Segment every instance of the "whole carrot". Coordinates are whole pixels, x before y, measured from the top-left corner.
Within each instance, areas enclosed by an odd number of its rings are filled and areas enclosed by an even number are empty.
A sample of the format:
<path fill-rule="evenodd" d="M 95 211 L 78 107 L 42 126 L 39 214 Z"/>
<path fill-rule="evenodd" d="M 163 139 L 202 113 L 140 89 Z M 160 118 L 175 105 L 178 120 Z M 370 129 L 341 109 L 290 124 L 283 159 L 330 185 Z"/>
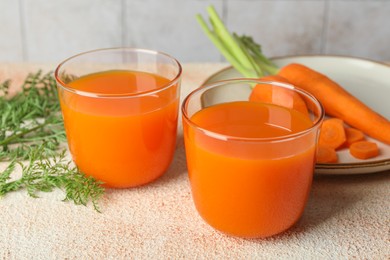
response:
<path fill-rule="evenodd" d="M 324 75 L 316 71 L 301 64 L 291 63 L 281 68 L 278 74 L 279 75 L 287 79 L 292 84 L 301 88 L 314 95 L 323 105 L 327 114 L 341 119 L 348 124 L 362 131 L 368 135 L 381 141 L 390 144 L 390 121 L 374 111 L 335 82 Z"/>
<path fill-rule="evenodd" d="M 375 112 L 349 93 L 336 83 L 322 74 L 302 65 L 296 64 L 290 64 L 280 69 L 262 54 L 261 46 L 248 36 L 238 36 L 236 33 L 230 34 L 212 5 L 207 8 L 211 25 L 210 29 L 201 15 L 197 16 L 198 21 L 203 29 L 214 44 L 237 71 L 239 71 L 243 76 L 253 78 L 261 78 L 266 75 L 279 75 L 285 78 L 292 84 L 307 91 L 319 99 L 325 108 L 325 112 L 329 115 L 340 118 L 345 122 L 371 136 L 390 145 L 390 124 L 389 120 Z"/>

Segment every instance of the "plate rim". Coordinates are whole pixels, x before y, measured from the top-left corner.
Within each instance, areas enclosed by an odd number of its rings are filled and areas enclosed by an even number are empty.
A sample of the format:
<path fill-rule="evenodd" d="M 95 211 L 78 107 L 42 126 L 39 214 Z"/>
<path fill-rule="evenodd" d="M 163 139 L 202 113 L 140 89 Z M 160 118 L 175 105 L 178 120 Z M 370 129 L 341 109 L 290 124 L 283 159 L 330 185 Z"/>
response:
<path fill-rule="evenodd" d="M 335 55 L 315 54 L 306 54 L 304 55 L 290 55 L 278 56 L 270 57 L 271 61 L 284 59 L 301 58 L 331 58 L 348 59 L 369 62 L 378 65 L 386 67 L 390 69 L 390 63 L 383 62 L 381 61 L 377 61 L 372 59 L 356 57 L 357 56 L 341 55 Z M 223 68 L 215 72 L 202 81 L 201 86 L 206 84 L 205 83 L 207 82 L 213 77 L 217 74 L 221 73 L 221 72 L 226 70 L 233 69 L 232 65 L 228 64 Z M 246 77 L 241 77 L 244 78 Z"/>
<path fill-rule="evenodd" d="M 366 168 L 371 170 L 357 173 L 348 173 L 351 174 L 358 174 L 362 173 L 375 172 L 386 171 L 390 169 L 390 158 L 384 158 L 386 159 L 374 160 L 366 162 L 340 163 L 316 163 L 315 168 L 319 170 L 333 170 L 362 169 Z M 372 63 L 376 65 L 383 66 L 390 70 L 390 64 L 383 62 L 370 59 L 353 56 L 345 55 L 336 55 L 314 54 L 306 54 L 304 55 L 288 55 L 271 57 L 270 59 L 271 61 L 284 59 L 305 58 L 313 59 L 317 58 L 321 59 L 325 58 L 346 59 L 352 60 L 361 61 Z M 209 76 L 202 82 L 200 86 L 204 86 L 206 84 L 211 84 L 210 80 L 218 74 L 222 73 L 226 71 L 234 69 L 233 65 L 227 65 L 226 67 L 219 70 L 213 73 Z M 386 167 L 388 168 L 375 171 L 373 168 Z M 330 174 L 328 173 L 321 173 L 324 174 Z M 334 174 L 340 174 L 339 172 Z"/>
<path fill-rule="evenodd" d="M 348 59 L 362 61 L 370 62 L 378 65 L 382 65 L 386 67 L 390 68 L 390 64 L 385 62 L 375 60 L 367 58 L 360 57 L 347 55 L 336 55 L 316 54 L 306 54 L 304 55 L 293 55 L 275 56 L 270 58 L 270 60 L 282 59 L 289 58 L 335 58 Z"/>

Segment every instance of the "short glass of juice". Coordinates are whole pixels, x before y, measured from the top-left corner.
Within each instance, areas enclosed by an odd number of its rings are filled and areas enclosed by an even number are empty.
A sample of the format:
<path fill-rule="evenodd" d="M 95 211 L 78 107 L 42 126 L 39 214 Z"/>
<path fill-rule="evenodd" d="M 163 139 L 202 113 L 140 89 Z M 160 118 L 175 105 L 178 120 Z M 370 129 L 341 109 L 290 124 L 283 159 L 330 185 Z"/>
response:
<path fill-rule="evenodd" d="M 60 103 L 70 152 L 75 163 L 80 171 L 103 182 L 105 187 L 120 188 L 133 187 L 149 183 L 163 174 L 171 163 L 175 149 L 178 115 L 181 76 L 182 70 L 180 63 L 170 55 L 156 51 L 132 48 L 113 48 L 95 50 L 79 54 L 69 58 L 59 64 L 55 71 Z"/>
<path fill-rule="evenodd" d="M 317 140 L 319 129 L 324 117 L 324 111 L 320 103 L 311 94 L 287 84 L 249 79 L 233 79 L 209 84 L 195 90 L 184 99 L 182 106 L 182 113 L 184 137 L 188 171 L 194 203 L 199 214 L 209 225 L 222 232 L 234 236 L 248 238 L 261 238 L 271 236 L 284 231 L 298 221 L 302 214 L 308 198 L 314 172 Z M 252 97 L 254 87 L 261 88 L 260 97 Z"/>

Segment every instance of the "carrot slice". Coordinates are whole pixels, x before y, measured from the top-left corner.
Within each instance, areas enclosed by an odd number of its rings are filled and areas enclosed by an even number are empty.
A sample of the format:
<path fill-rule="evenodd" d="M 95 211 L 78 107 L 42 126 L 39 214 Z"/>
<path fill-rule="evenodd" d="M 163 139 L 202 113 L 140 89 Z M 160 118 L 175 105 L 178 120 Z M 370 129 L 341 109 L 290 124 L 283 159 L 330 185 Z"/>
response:
<path fill-rule="evenodd" d="M 365 140 L 365 136 L 363 132 L 357 129 L 349 127 L 345 128 L 346 137 L 346 141 L 344 145 L 344 147 L 350 147 L 350 145 L 356 142 Z"/>
<path fill-rule="evenodd" d="M 360 141 L 353 143 L 349 148 L 350 154 L 356 158 L 361 159 L 367 159 L 372 158 L 379 155 L 379 149 L 376 143 L 368 141 Z"/>
<path fill-rule="evenodd" d="M 338 161 L 338 156 L 335 149 L 328 146 L 323 146 L 319 145 L 317 148 L 316 161 L 318 163 L 337 163 Z"/>
<path fill-rule="evenodd" d="M 274 85 L 261 84 L 257 84 L 253 89 L 250 95 L 249 100 L 259 102 L 270 103 L 286 107 L 292 109 L 296 110 L 308 116 L 309 114 L 306 104 L 299 94 L 291 90 L 273 86 Z M 284 78 L 278 75 L 270 75 L 259 78 L 264 81 L 270 81 L 291 84 Z"/>
<path fill-rule="evenodd" d="M 331 118 L 324 120 L 324 121 L 321 127 L 319 139 L 319 145 L 324 146 L 330 147 L 334 149 L 340 148 L 342 144 L 343 145 L 346 140 L 346 136 L 344 126 L 344 124 L 342 120 L 337 118 Z"/>
<path fill-rule="evenodd" d="M 342 119 L 346 123 L 362 131 L 366 134 L 390 145 L 390 121 L 386 118 L 377 113 L 358 99 L 344 89 L 338 84 L 324 75 L 303 65 L 295 63 L 292 63 L 282 67 L 278 74 L 279 75 L 285 78 L 294 85 L 307 91 L 316 97 L 321 102 L 325 109 L 325 111 L 328 115 Z"/>

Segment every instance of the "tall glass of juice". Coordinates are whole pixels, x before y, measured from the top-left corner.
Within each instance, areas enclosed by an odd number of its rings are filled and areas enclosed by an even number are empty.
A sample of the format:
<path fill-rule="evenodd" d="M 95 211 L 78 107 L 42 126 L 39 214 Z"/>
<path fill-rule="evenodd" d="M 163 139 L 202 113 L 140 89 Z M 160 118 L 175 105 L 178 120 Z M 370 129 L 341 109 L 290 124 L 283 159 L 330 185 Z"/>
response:
<path fill-rule="evenodd" d="M 233 79 L 213 83 L 195 90 L 186 97 L 182 105 L 183 127 L 188 170 L 193 199 L 198 212 L 205 221 L 216 229 L 230 235 L 248 238 L 260 238 L 274 235 L 284 231 L 293 225 L 302 215 L 311 186 L 315 163 L 316 145 L 319 130 L 324 114 L 321 104 L 311 95 L 304 91 L 287 84 L 249 79 Z M 256 86 L 257 93 L 261 95 L 254 98 L 252 90 Z"/>
<path fill-rule="evenodd" d="M 179 62 L 169 55 L 158 51 L 130 48 L 112 48 L 95 50 L 76 55 L 62 62 L 55 71 L 62 113 L 70 152 L 75 163 L 82 172 L 103 182 L 106 187 L 123 188 L 138 186 L 151 182 L 163 174 L 169 166 L 173 157 L 176 139 L 181 75 L 182 70 Z"/>

